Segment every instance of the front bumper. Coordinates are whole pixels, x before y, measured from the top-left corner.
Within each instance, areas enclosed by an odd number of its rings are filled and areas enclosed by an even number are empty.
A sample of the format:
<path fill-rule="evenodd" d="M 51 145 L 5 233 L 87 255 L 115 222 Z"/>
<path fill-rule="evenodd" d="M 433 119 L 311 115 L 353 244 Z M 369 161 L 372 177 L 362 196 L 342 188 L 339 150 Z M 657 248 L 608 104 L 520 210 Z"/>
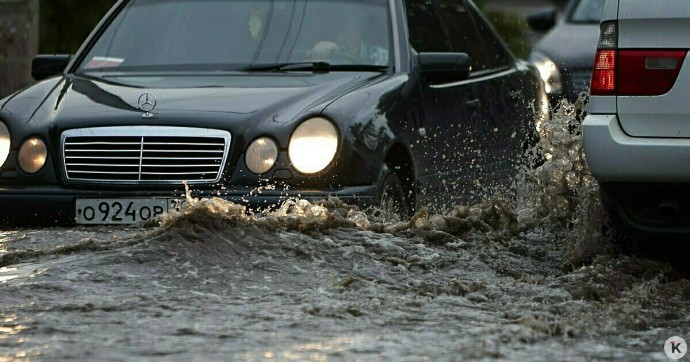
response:
<path fill-rule="evenodd" d="M 0 225 L 70 225 L 75 224 L 76 212 L 76 199 L 81 198 L 95 199 L 132 198 L 185 198 L 185 190 L 173 191 L 123 191 L 81 190 L 50 186 L 28 186 L 26 187 L 0 187 Z M 346 203 L 364 208 L 374 205 L 377 195 L 377 188 L 374 184 L 363 186 L 353 186 L 334 189 L 304 190 L 271 190 L 255 188 L 242 188 L 219 190 L 191 190 L 191 196 L 197 198 L 206 198 L 217 197 L 238 204 L 247 206 L 249 210 L 264 210 L 274 208 L 281 205 L 286 200 L 295 198 L 313 201 L 336 197 Z"/>
<path fill-rule="evenodd" d="M 582 123 L 584 151 L 591 174 L 601 183 L 614 182 L 682 183 L 690 182 L 690 139 L 670 138 L 651 138 L 631 137 L 622 130 L 617 116 L 609 115 L 589 114 Z"/>

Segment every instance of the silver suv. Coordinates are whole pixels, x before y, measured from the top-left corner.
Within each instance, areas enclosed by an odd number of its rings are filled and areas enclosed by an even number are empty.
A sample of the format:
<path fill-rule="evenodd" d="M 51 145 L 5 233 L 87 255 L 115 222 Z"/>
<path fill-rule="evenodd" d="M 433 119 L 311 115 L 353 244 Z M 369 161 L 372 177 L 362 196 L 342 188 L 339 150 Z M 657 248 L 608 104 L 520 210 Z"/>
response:
<path fill-rule="evenodd" d="M 672 234 L 690 234 L 690 65 L 686 55 L 690 45 L 690 2 L 686 0 L 607 0 L 600 25 L 600 35 L 591 82 L 589 113 L 583 123 L 584 148 L 591 173 L 599 181 L 602 197 L 615 227 L 623 231 L 637 231 Z"/>

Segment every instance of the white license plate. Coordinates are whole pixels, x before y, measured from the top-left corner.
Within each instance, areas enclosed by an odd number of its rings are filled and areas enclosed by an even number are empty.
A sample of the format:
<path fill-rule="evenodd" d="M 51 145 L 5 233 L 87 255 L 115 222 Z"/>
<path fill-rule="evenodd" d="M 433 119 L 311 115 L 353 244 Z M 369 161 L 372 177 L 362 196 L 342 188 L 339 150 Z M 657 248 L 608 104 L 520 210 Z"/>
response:
<path fill-rule="evenodd" d="M 148 220 L 172 211 L 180 211 L 186 201 L 184 198 L 177 199 L 169 198 L 119 198 L 115 199 L 76 199 L 76 220 L 77 224 L 130 224 Z"/>

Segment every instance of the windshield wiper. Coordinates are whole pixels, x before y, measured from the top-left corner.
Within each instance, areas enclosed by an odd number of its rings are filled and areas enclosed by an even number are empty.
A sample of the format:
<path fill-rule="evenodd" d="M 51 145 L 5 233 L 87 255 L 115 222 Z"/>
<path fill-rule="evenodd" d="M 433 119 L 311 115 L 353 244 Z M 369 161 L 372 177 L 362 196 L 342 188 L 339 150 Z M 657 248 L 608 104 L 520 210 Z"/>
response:
<path fill-rule="evenodd" d="M 250 71 L 254 71 L 258 72 L 265 71 L 277 71 L 300 70 L 328 71 L 331 67 L 330 63 L 326 62 L 318 61 L 313 62 L 300 62 L 280 63 L 258 64 L 253 64 L 241 70 Z"/>
<path fill-rule="evenodd" d="M 242 70 L 252 72 L 286 71 L 312 71 L 318 73 L 326 73 L 332 71 L 374 71 L 385 72 L 388 68 L 388 66 L 384 66 L 363 64 L 338 64 L 334 65 L 327 62 L 319 61 L 313 62 L 296 62 L 286 63 L 264 64 L 255 64 L 242 69 Z"/>

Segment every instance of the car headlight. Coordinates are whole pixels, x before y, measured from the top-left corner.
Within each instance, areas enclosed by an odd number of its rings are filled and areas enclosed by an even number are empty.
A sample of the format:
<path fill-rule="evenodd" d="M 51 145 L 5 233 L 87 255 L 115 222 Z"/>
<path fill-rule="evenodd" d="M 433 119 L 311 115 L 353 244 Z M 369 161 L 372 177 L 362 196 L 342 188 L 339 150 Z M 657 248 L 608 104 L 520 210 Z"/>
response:
<path fill-rule="evenodd" d="M 265 173 L 273 167 L 278 157 L 278 147 L 274 141 L 267 137 L 262 137 L 253 141 L 248 148 L 245 157 L 245 161 L 247 166 L 250 171 L 257 174 L 261 174 Z"/>
<path fill-rule="evenodd" d="M 295 130 L 291 137 L 289 145 L 288 154 L 291 162 L 294 168 L 301 173 L 306 174 L 312 174 L 321 171 L 329 165 L 335 156 L 338 145 L 338 132 L 333 123 L 326 119 L 318 117 L 306 120 Z"/>
<path fill-rule="evenodd" d="M 10 134 L 8 129 L 4 123 L 0 122 L 0 167 L 2 167 L 7 159 L 9 155 L 10 145 Z"/>
<path fill-rule="evenodd" d="M 22 144 L 19 151 L 19 167 L 25 172 L 31 174 L 38 172 L 45 164 L 47 157 L 47 149 L 45 144 L 39 137 L 31 137 Z"/>
<path fill-rule="evenodd" d="M 544 82 L 546 92 L 550 94 L 553 93 L 557 93 L 561 91 L 563 86 L 560 71 L 554 62 L 544 54 L 537 52 L 532 52 L 528 60 L 535 65 L 539 71 L 540 75 Z"/>

